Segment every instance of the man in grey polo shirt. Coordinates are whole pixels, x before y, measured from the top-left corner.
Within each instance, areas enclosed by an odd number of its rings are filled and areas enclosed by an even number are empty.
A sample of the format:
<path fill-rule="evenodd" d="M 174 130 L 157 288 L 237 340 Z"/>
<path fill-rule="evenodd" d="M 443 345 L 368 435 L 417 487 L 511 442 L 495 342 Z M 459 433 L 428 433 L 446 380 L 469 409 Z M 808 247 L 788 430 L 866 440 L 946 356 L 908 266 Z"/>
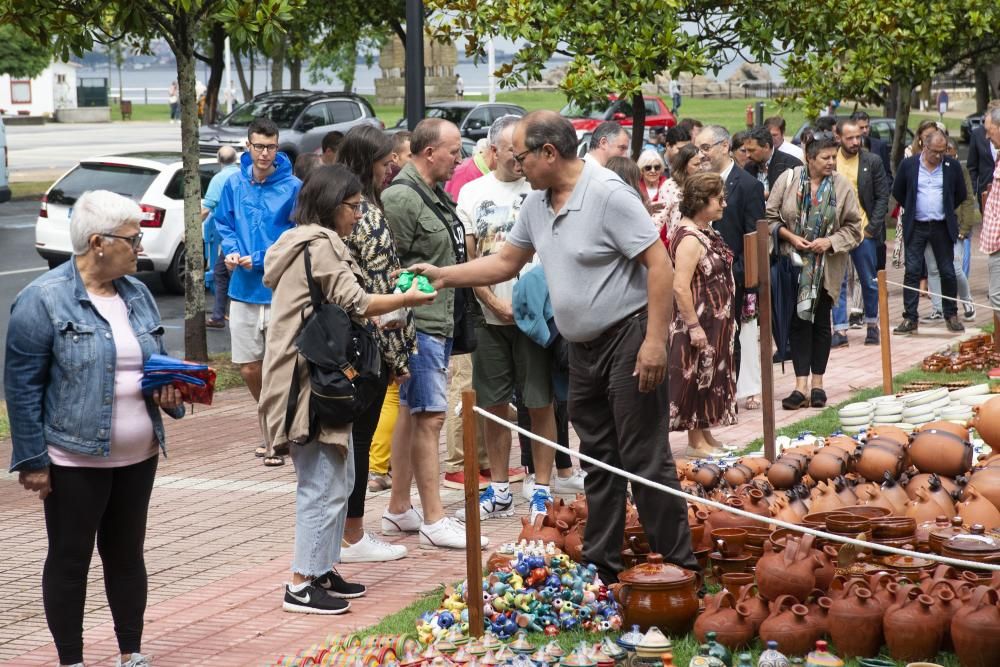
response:
<path fill-rule="evenodd" d="M 527 196 L 517 221 L 500 252 L 462 265 L 438 268 L 424 263 L 411 268 L 428 276 L 437 288 L 496 284 L 513 278 L 536 251 L 544 267 L 557 327 L 570 344 L 569 414 L 581 441 L 581 452 L 601 461 L 674 488 L 680 489 L 668 442 L 667 331 L 671 307 L 672 268 L 639 196 L 611 171 L 576 158 L 576 137 L 571 123 L 552 111 L 535 111 L 522 118 L 513 138 L 515 158 L 535 190 Z M 584 559 L 595 564 L 604 580 L 612 583 L 623 568 L 620 553 L 624 532 L 625 479 L 584 462 L 586 495 L 591 512 L 584 539 Z M 672 563 L 693 570 L 699 569 L 691 548 L 685 501 L 637 484 L 632 489 L 652 548 Z"/>

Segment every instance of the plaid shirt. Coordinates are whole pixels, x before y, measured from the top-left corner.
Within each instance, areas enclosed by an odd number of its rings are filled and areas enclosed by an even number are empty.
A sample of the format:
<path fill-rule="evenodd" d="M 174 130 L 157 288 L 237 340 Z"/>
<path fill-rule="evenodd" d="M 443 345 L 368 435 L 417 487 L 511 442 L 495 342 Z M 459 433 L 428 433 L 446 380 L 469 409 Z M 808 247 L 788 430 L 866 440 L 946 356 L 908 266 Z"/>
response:
<path fill-rule="evenodd" d="M 1000 160 L 998 160 L 993 175 L 993 182 L 983 212 L 983 221 L 980 236 L 980 251 L 988 255 L 1000 251 L 1000 185 L 998 181 L 1000 177 Z"/>

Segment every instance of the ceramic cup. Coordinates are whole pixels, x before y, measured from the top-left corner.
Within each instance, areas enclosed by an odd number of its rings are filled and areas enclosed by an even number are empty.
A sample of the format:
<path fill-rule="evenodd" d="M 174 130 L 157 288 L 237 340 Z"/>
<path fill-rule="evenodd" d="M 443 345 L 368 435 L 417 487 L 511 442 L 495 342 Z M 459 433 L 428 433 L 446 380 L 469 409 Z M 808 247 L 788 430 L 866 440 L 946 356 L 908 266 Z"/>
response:
<path fill-rule="evenodd" d="M 712 541 L 719 553 L 728 558 L 734 558 L 742 555 L 747 536 L 747 530 L 740 528 L 720 528 L 711 531 L 711 535 Z"/>

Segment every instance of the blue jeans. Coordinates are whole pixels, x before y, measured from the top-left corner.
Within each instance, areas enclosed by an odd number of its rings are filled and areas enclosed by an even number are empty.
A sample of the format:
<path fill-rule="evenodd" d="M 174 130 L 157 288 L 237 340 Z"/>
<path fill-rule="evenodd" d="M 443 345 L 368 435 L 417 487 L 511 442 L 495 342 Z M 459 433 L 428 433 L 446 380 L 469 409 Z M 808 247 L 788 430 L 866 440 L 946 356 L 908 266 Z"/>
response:
<path fill-rule="evenodd" d="M 296 500 L 296 522 L 292 572 L 308 577 L 316 577 L 328 572 L 339 561 L 347 513 L 347 504 L 354 485 L 354 459 L 351 444 L 346 450 L 335 445 L 312 442 L 304 445 L 292 444 L 290 451 L 297 479 Z"/>
<path fill-rule="evenodd" d="M 962 270 L 967 279 L 970 276 L 971 268 L 972 236 L 966 237 L 963 242 Z"/>
<path fill-rule="evenodd" d="M 399 387 L 400 405 L 408 408 L 411 414 L 426 412 L 447 412 L 448 369 L 453 339 L 434 336 L 417 331 L 417 352 L 411 356 L 409 362 L 410 378 Z"/>
<path fill-rule="evenodd" d="M 931 248 L 929 245 L 925 250 L 925 262 L 927 266 L 928 280 L 928 290 L 931 294 L 933 309 L 938 312 L 942 312 L 942 300 L 940 296 L 935 296 L 941 294 L 941 283 L 940 274 Z M 962 240 L 956 240 L 954 247 L 954 268 L 955 272 L 958 298 L 965 302 L 971 303 L 972 299 L 970 288 L 966 275 L 962 268 L 964 257 L 964 244 Z"/>
<path fill-rule="evenodd" d="M 877 253 L 878 241 L 868 238 L 864 238 L 859 246 L 850 252 L 851 257 L 861 286 L 864 308 L 865 323 L 871 325 L 878 325 L 878 311 L 877 262 Z M 847 281 L 845 276 L 840 293 L 840 297 L 833 309 L 833 329 L 838 332 L 845 331 L 849 328 L 849 320 L 847 312 Z"/>

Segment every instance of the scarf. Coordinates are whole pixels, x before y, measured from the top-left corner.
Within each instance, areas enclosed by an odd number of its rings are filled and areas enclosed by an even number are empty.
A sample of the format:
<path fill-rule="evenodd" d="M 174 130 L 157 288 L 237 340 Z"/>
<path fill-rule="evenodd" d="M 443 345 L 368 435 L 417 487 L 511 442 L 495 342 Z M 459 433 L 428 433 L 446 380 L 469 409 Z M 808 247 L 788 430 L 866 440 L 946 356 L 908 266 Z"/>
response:
<path fill-rule="evenodd" d="M 836 220 L 836 197 L 832 177 L 824 177 L 818 189 L 815 203 L 812 197 L 810 180 L 807 168 L 801 170 L 800 187 L 797 197 L 798 216 L 793 233 L 810 242 L 829 235 Z M 812 322 L 818 297 L 823 284 L 825 261 L 825 254 L 800 251 L 803 262 L 799 278 L 796 312 L 801 319 Z"/>

